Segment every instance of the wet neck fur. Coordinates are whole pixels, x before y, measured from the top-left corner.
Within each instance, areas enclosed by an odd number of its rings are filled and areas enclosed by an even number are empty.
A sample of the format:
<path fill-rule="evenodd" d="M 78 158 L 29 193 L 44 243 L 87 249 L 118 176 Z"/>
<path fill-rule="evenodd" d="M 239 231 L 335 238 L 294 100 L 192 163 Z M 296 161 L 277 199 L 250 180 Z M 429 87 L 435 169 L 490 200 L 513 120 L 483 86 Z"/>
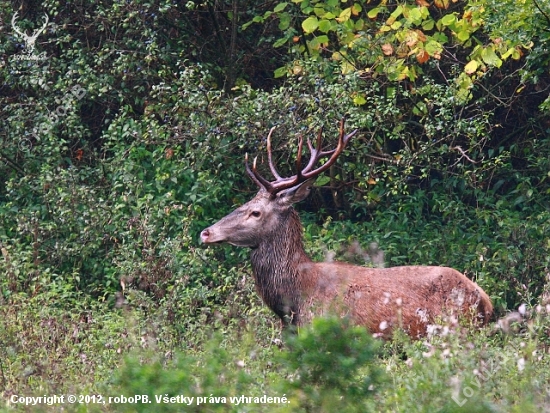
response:
<path fill-rule="evenodd" d="M 310 272 L 306 278 L 300 268 L 311 261 L 304 251 L 302 237 L 302 226 L 297 212 L 291 208 L 286 216 L 282 216 L 280 220 L 280 226 L 256 248 L 252 250 L 251 258 L 257 290 L 267 305 L 282 318 L 290 311 L 295 313 L 299 311 L 299 305 L 303 291 L 315 283 L 314 276 Z"/>

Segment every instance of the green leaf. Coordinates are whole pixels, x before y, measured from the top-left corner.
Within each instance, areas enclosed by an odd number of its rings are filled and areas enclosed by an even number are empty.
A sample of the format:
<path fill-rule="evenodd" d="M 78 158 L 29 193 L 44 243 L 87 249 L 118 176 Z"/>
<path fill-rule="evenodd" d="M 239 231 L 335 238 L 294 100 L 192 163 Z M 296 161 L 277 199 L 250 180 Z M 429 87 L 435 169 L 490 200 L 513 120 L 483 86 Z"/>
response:
<path fill-rule="evenodd" d="M 280 30 L 285 31 L 290 25 L 291 21 L 291 17 L 289 13 L 288 12 L 284 12 L 279 15 L 279 24 L 278 26 Z"/>
<path fill-rule="evenodd" d="M 325 185 L 329 183 L 330 181 L 330 177 L 326 175 L 321 175 L 315 182 L 315 184 L 317 187 Z"/>
<path fill-rule="evenodd" d="M 428 109 L 426 104 L 424 102 L 420 101 L 418 101 L 412 109 L 413 113 L 418 116 L 423 116 L 427 114 L 428 113 Z"/>
<path fill-rule="evenodd" d="M 432 39 L 431 39 L 426 42 L 425 47 L 426 52 L 431 56 L 433 56 L 438 53 L 441 53 L 443 49 L 442 45 L 436 41 Z"/>
<path fill-rule="evenodd" d="M 348 21 L 351 17 L 351 8 L 347 8 L 343 10 L 342 11 L 339 16 L 339 17 L 336 18 L 337 21 L 341 23 Z"/>
<path fill-rule="evenodd" d="M 422 21 L 422 26 L 423 30 L 428 31 L 433 30 L 435 24 L 434 20 L 430 19 L 423 22 Z"/>
<path fill-rule="evenodd" d="M 364 96 L 360 95 L 356 95 L 353 99 L 353 103 L 358 106 L 364 105 L 367 102 Z"/>
<path fill-rule="evenodd" d="M 332 24 L 329 20 L 321 20 L 319 23 L 319 30 L 324 33 L 328 33 L 331 30 Z"/>
<path fill-rule="evenodd" d="M 249 21 L 245 23 L 244 23 L 241 28 L 242 30 L 246 30 L 248 27 L 254 23 L 256 22 L 252 21 Z"/>
<path fill-rule="evenodd" d="M 285 44 L 289 39 L 286 37 L 285 37 L 277 40 L 272 46 L 276 48 L 279 47 Z"/>
<path fill-rule="evenodd" d="M 464 42 L 468 40 L 470 38 L 470 34 L 467 30 L 463 30 L 457 33 L 457 37 L 460 41 Z"/>
<path fill-rule="evenodd" d="M 318 43 L 322 44 L 326 44 L 329 43 L 329 39 L 327 35 L 319 35 L 321 36 L 317 36 L 317 39 Z"/>
<path fill-rule="evenodd" d="M 315 37 L 310 41 L 308 42 L 310 49 L 317 50 L 320 48 L 321 44 L 330 42 L 329 41 L 328 36 L 324 35 L 319 36 Z"/>
<path fill-rule="evenodd" d="M 319 21 L 317 17 L 315 16 L 311 16 L 302 22 L 302 27 L 305 33 L 311 33 L 315 31 L 319 26 Z"/>
<path fill-rule="evenodd" d="M 367 13 L 368 18 L 373 19 L 375 19 L 382 9 L 383 8 L 377 7 L 376 7 L 372 9 Z"/>
<path fill-rule="evenodd" d="M 412 23 L 414 24 L 418 24 L 421 22 L 422 18 L 422 16 L 420 10 L 417 8 L 412 8 L 409 13 L 407 20 Z"/>
<path fill-rule="evenodd" d="M 444 26 L 449 26 L 456 22 L 456 16 L 453 14 L 447 14 L 449 15 L 445 15 L 440 21 Z"/>
<path fill-rule="evenodd" d="M 317 17 L 322 18 L 325 16 L 326 12 L 324 8 L 322 7 L 315 7 L 314 9 L 314 13 Z"/>
<path fill-rule="evenodd" d="M 487 64 L 491 66 L 499 67 L 502 65 L 502 61 L 496 54 L 492 47 L 491 48 L 490 46 L 483 49 L 481 55 L 483 61 Z"/>
<path fill-rule="evenodd" d="M 274 76 L 275 78 L 279 78 L 284 76 L 287 75 L 288 71 L 286 67 L 287 66 L 282 66 L 284 67 L 277 68 L 274 72 Z"/>
<path fill-rule="evenodd" d="M 289 4 L 286 2 L 281 3 L 277 4 L 273 10 L 273 12 L 277 13 L 283 11 L 286 7 Z"/>

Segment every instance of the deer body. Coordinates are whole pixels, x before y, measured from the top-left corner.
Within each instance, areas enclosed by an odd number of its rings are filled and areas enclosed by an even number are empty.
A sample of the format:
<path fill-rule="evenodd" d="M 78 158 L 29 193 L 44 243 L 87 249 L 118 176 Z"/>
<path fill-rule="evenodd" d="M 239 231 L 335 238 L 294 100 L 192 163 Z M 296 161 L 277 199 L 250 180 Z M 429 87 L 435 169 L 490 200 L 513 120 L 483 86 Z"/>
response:
<path fill-rule="evenodd" d="M 248 173 L 261 189 L 253 199 L 201 232 L 201 241 L 207 244 L 226 242 L 237 246 L 251 248 L 251 259 L 257 291 L 267 306 L 281 318 L 283 325 L 293 324 L 299 326 L 309 322 L 313 316 L 331 312 L 350 317 L 355 324 L 363 325 L 373 333 L 388 335 L 395 327 L 401 327 L 415 339 L 426 334 L 427 326 L 440 316 L 451 315 L 468 315 L 484 325 L 492 315 L 492 305 L 490 299 L 480 287 L 456 270 L 444 267 L 407 266 L 382 269 L 367 268 L 343 263 L 313 262 L 304 251 L 302 239 L 302 226 L 297 213 L 291 205 L 302 200 L 310 193 L 312 180 L 322 168 L 334 161 L 353 133 L 344 137 L 342 121 L 338 148 L 329 152 L 322 152 L 308 144 L 313 157 L 304 170 L 300 170 L 301 142 L 298 157 L 298 174 L 290 178 L 281 178 L 271 162 L 270 143 L 268 135 L 268 153 L 271 169 L 278 181 L 269 182 L 259 176 L 254 165 L 252 172 L 247 166 Z M 330 160 L 321 167 L 313 171 L 311 169 L 320 156 L 332 155 Z"/>

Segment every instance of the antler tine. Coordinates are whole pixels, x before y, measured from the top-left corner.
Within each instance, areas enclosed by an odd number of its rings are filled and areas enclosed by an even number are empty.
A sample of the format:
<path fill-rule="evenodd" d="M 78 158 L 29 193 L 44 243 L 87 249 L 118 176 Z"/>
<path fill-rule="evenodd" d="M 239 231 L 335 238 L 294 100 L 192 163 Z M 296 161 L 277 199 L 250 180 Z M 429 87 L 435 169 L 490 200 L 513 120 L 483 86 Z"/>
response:
<path fill-rule="evenodd" d="M 271 188 L 271 184 L 266 180 L 262 177 L 259 174 L 256 170 L 256 163 L 257 157 L 254 158 L 252 170 L 248 163 L 248 152 L 245 155 L 245 168 L 247 173 L 253 182 L 263 190 L 270 192 Z"/>
<path fill-rule="evenodd" d="M 340 122 L 339 134 L 337 147 L 330 151 L 320 151 L 319 147 L 316 149 L 315 162 L 321 157 L 330 155 L 331 156 L 327 162 L 326 162 L 318 168 L 311 171 L 306 171 L 302 173 L 303 179 L 309 179 L 314 177 L 318 175 L 326 170 L 333 165 L 337 158 L 346 146 L 348 141 L 357 133 L 357 129 L 348 134 L 344 135 L 344 130 L 345 118 L 342 118 Z M 319 137 L 318 140 L 319 143 Z"/>
<path fill-rule="evenodd" d="M 18 34 L 23 37 L 26 37 L 26 34 L 20 31 L 17 27 L 15 23 L 16 20 L 18 15 L 18 12 L 15 12 L 13 16 L 11 21 L 13 30 Z"/>
<path fill-rule="evenodd" d="M 349 134 L 344 136 L 344 125 L 345 121 L 344 117 L 340 122 L 339 134 L 337 147 L 334 149 L 326 151 L 321 151 L 322 135 L 323 129 L 321 128 L 318 135 L 317 140 L 316 147 L 314 148 L 308 139 L 308 145 L 310 150 L 311 156 L 310 160 L 307 166 L 303 169 L 302 173 L 308 173 L 318 160 L 326 156 L 332 156 L 336 152 L 340 153 L 347 144 L 350 138 L 354 136 L 358 132 L 355 130 Z"/>
<path fill-rule="evenodd" d="M 268 161 L 269 167 L 273 176 L 278 180 L 284 179 L 279 175 L 279 174 L 274 164 L 273 165 L 272 155 L 271 142 L 271 138 L 272 134 L 276 127 L 274 125 L 270 130 L 267 137 L 267 143 Z"/>
<path fill-rule="evenodd" d="M 46 28 L 49 22 L 49 16 L 46 14 L 45 13 L 44 23 L 42 27 L 37 33 L 38 33 L 37 36 Z"/>
<path fill-rule="evenodd" d="M 310 152 L 310 159 L 308 163 L 304 169 L 303 168 L 303 173 L 307 173 L 315 164 L 320 158 L 324 156 L 329 153 L 321 151 L 321 147 L 322 139 L 323 128 L 321 127 L 317 136 L 316 144 L 315 149 L 308 137 L 308 145 Z"/>
<path fill-rule="evenodd" d="M 297 155 L 295 165 L 296 163 L 296 168 L 297 174 L 295 175 L 296 179 L 291 181 L 295 181 L 294 185 L 302 181 L 302 171 L 301 164 L 303 145 L 303 135 L 299 135 L 299 142 Z M 287 185 L 291 184 L 289 182 Z"/>

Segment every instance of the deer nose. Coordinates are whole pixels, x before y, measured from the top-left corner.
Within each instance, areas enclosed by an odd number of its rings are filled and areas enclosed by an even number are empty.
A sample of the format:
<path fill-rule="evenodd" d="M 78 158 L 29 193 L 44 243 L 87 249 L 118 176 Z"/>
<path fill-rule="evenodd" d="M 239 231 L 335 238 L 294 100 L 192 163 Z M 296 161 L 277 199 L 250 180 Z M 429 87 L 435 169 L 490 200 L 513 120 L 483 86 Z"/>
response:
<path fill-rule="evenodd" d="M 210 233 L 209 229 L 206 229 L 202 231 L 200 235 L 200 239 L 201 243 L 206 243 L 210 235 Z"/>

